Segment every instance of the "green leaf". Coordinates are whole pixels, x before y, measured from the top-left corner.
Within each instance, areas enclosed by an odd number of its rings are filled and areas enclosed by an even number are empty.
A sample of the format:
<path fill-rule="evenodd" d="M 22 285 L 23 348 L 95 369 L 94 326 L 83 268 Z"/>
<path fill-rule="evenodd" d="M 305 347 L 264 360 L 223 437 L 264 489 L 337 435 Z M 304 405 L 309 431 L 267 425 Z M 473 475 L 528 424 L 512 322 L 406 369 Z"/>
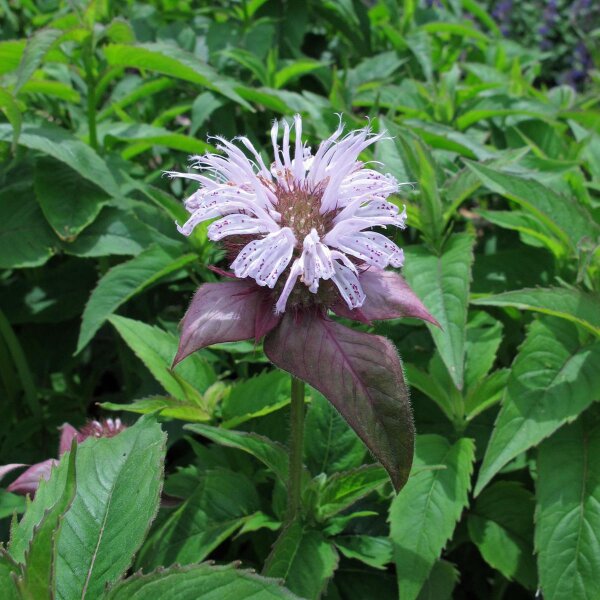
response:
<path fill-rule="evenodd" d="M 34 187 L 37 198 L 43 213 L 56 234 L 63 240 L 71 241 L 98 216 L 102 208 L 110 198 L 98 187 L 82 177 L 70 167 L 53 159 L 43 159 L 36 162 L 34 177 Z"/>
<path fill-rule="evenodd" d="M 385 470 L 379 465 L 364 465 L 350 471 L 337 473 L 327 480 L 322 489 L 319 497 L 318 514 L 320 520 L 326 520 L 347 508 L 366 495 L 377 489 L 388 481 Z"/>
<path fill-rule="evenodd" d="M 550 435 L 565 423 L 573 420 L 595 400 L 600 400 L 600 371 L 597 366 L 600 359 L 600 343 L 581 340 L 576 326 L 566 321 L 554 318 L 541 318 L 532 323 L 527 336 L 513 364 L 508 381 L 502 406 L 497 418 L 481 467 L 475 491 L 476 496 L 500 469 L 512 459 Z"/>
<path fill-rule="evenodd" d="M 366 452 L 364 444 L 332 405 L 318 392 L 311 390 L 311 400 L 306 416 L 304 442 L 304 452 L 305 460 L 310 472 L 317 475 L 321 473 L 332 474 L 358 467 L 363 464 Z"/>
<path fill-rule="evenodd" d="M 281 445 L 257 434 L 231 430 L 227 430 L 202 424 L 192 424 L 184 428 L 199 434 L 217 443 L 246 452 L 254 456 L 274 472 L 285 486 L 288 478 L 288 457 L 286 449 Z"/>
<path fill-rule="evenodd" d="M 18 40 L 8 40 L 0 42 L 0 75 L 17 69 L 26 46 L 27 40 L 23 39 Z"/>
<path fill-rule="evenodd" d="M 459 572 L 453 564 L 443 560 L 438 560 L 432 568 L 416 600 L 451 600 L 453 597 L 453 591 L 459 579 Z"/>
<path fill-rule="evenodd" d="M 77 457 L 77 495 L 63 521 L 58 542 L 58 552 L 56 564 L 56 599 L 86 598 L 95 599 L 100 597 L 107 584 L 116 582 L 130 565 L 134 554 L 140 546 L 158 509 L 163 476 L 166 437 L 154 417 L 141 417 L 136 424 L 111 438 L 89 438 L 79 446 Z"/>
<path fill-rule="evenodd" d="M 509 580 L 516 580 L 529 589 L 535 589 L 537 582 L 536 566 L 533 551 L 533 524 L 534 498 L 532 493 L 522 487 L 519 483 L 510 481 L 500 481 L 486 488 L 478 498 L 468 517 L 468 529 L 471 538 L 478 548 L 486 562 Z"/>
<path fill-rule="evenodd" d="M 61 534 L 63 528 L 65 512 L 69 509 L 76 493 L 76 468 L 77 452 L 76 445 L 72 445 L 72 451 L 63 455 L 61 462 L 67 463 L 65 480 L 62 492 L 53 506 L 45 512 L 41 521 L 34 529 L 32 538 L 26 553 L 22 572 L 17 581 L 17 586 L 24 598 L 52 598 L 56 583 L 57 569 L 57 540 Z M 56 473 L 59 468 L 53 473 L 53 477 L 61 477 Z"/>
<path fill-rule="evenodd" d="M 44 153 L 67 165 L 76 171 L 87 180 L 99 186 L 112 197 L 121 198 L 119 186 L 106 164 L 91 147 L 65 130 L 50 124 L 41 126 L 30 124 L 24 124 L 18 141 L 19 145 Z M 13 134 L 12 127 L 7 124 L 0 124 L 0 141 L 10 141 Z"/>
<path fill-rule="evenodd" d="M 305 75 L 325 66 L 324 64 L 318 61 L 310 59 L 297 59 L 280 69 L 275 75 L 274 82 L 274 87 L 279 88 L 283 88 L 291 80 L 301 76 Z"/>
<path fill-rule="evenodd" d="M 466 340 L 466 325 L 469 289 L 473 256 L 473 238 L 466 234 L 455 234 L 450 237 L 445 244 L 441 255 L 437 256 L 423 246 L 409 246 L 405 248 L 405 264 L 403 273 L 410 286 L 423 302 L 426 307 L 441 325 L 441 329 L 427 324 L 442 358 L 457 388 L 462 390 L 464 382 L 464 367 Z"/>
<path fill-rule="evenodd" d="M 600 473 L 598 469 L 598 457 L 600 453 L 600 414 L 597 406 L 583 414 L 574 424 L 562 428 L 540 446 L 537 462 L 535 546 L 538 556 L 538 566 L 542 593 L 546 600 L 590 600 L 600 597 L 600 543 L 598 535 L 600 528 Z"/>
<path fill-rule="evenodd" d="M 192 54 L 185 51 L 174 44 L 156 43 L 134 45 L 114 44 L 105 47 L 104 52 L 109 65 L 113 66 L 130 67 L 149 70 L 204 86 L 233 100 L 245 108 L 253 112 L 254 110 L 236 91 L 236 82 L 216 72 L 207 64 Z"/>
<path fill-rule="evenodd" d="M 469 320 L 467 327 L 466 348 L 465 385 L 469 389 L 481 382 L 491 369 L 496 359 L 496 354 L 502 340 L 503 324 L 482 312 L 476 312 L 473 318 Z"/>
<path fill-rule="evenodd" d="M 387 565 L 393 561 L 393 548 L 391 540 L 386 537 L 377 537 L 365 535 L 349 535 L 335 537 L 333 541 L 338 550 L 347 558 L 358 560 L 374 568 L 385 570 Z"/>
<path fill-rule="evenodd" d="M 464 410 L 467 421 L 471 420 L 484 411 L 500 401 L 506 387 L 510 371 L 509 369 L 499 369 L 480 381 L 470 389 L 467 395 L 464 399 Z"/>
<path fill-rule="evenodd" d="M 43 264 L 53 255 L 58 244 L 58 240 L 48 225 L 36 201 L 31 189 L 13 186 L 4 188 L 0 193 L 0 268 L 8 269 L 39 266 Z"/>
<path fill-rule="evenodd" d="M 198 258 L 195 254 L 181 254 L 179 247 L 152 246 L 129 261 L 119 264 L 105 273 L 90 296 L 83 313 L 76 353 L 78 353 L 90 342 L 97 331 L 117 308 L 164 277 L 178 271 Z"/>
<path fill-rule="evenodd" d="M 558 317 L 581 325 L 596 335 L 600 336 L 600 296 L 573 289 L 552 287 L 548 288 L 527 288 L 475 299 L 471 303 L 480 306 L 511 306 L 523 310 L 531 310 Z"/>
<path fill-rule="evenodd" d="M 99 403 L 100 407 L 107 410 L 122 411 L 143 414 L 149 414 L 158 412 L 163 417 L 178 419 L 189 422 L 202 422 L 209 421 L 212 417 L 211 413 L 205 407 L 189 401 L 178 400 L 171 397 L 154 396 L 133 401 L 131 404 L 122 404 L 110 402 Z"/>
<path fill-rule="evenodd" d="M 16 147 L 22 124 L 22 115 L 18 105 L 12 94 L 0 87 L 0 109 L 5 115 L 13 129 L 13 136 L 12 140 L 13 148 L 13 152 Z"/>
<path fill-rule="evenodd" d="M 157 327 L 116 315 L 112 315 L 109 320 L 130 347 L 169 394 L 178 400 L 193 402 L 203 408 L 201 395 L 216 380 L 216 376 L 211 366 L 203 357 L 201 353 L 196 353 L 187 360 L 173 369 L 170 367 L 178 345 L 177 337 Z"/>
<path fill-rule="evenodd" d="M 61 36 L 63 32 L 57 29 L 39 29 L 27 40 L 27 44 L 23 53 L 21 59 L 17 73 L 17 80 L 14 87 L 14 93 L 17 94 L 22 86 L 26 83 L 41 64 L 45 56 L 57 39 Z"/>
<path fill-rule="evenodd" d="M 167 517 L 152 533 L 143 548 L 137 563 L 147 568 L 171 565 L 175 563 L 186 564 L 203 559 L 242 526 L 244 522 L 261 507 L 255 487 L 248 477 L 243 474 L 223 469 L 204 471 L 199 479 L 197 488 L 187 500 Z"/>
<path fill-rule="evenodd" d="M 444 437 L 431 434 L 418 436 L 414 470 L 433 465 L 445 465 L 445 469 L 425 469 L 411 476 L 402 492 L 393 500 L 390 510 L 390 536 L 393 542 L 400 597 L 406 600 L 416 599 L 433 565 L 452 534 L 463 509 L 468 503 L 468 493 L 474 457 L 474 444 L 472 440 L 464 438 L 451 445 Z"/>
<path fill-rule="evenodd" d="M 527 177 L 519 173 L 497 170 L 478 163 L 467 162 L 468 167 L 478 176 L 482 183 L 492 191 L 502 195 L 512 200 L 535 215 L 566 245 L 573 249 L 577 247 L 579 241 L 585 236 L 595 240 L 600 234 L 600 227 L 594 221 L 583 206 L 571 197 L 563 196 L 536 180 Z"/>
<path fill-rule="evenodd" d="M 2 590 L 3 596 L 3 600 L 22 600 L 22 597 L 16 586 L 15 580 L 19 570 L 19 566 L 13 561 L 8 553 L 0 545 L 0 590 Z"/>
<path fill-rule="evenodd" d="M 266 415 L 282 408 L 290 403 L 290 378 L 279 370 L 274 370 L 269 372 L 265 372 L 249 379 L 237 382 L 232 388 L 222 404 L 222 415 L 223 421 L 222 426 L 229 429 L 233 428 L 250 419 Z"/>
<path fill-rule="evenodd" d="M 252 571 L 237 570 L 234 565 L 218 566 L 210 564 L 178 566 L 160 570 L 145 575 L 137 574 L 116 585 L 104 596 L 102 600 L 145 600 L 149 598 L 164 600 L 239 600 L 250 597 L 254 600 L 299 600 L 296 596 L 287 590 L 277 581 L 258 576 Z"/>
<path fill-rule="evenodd" d="M 20 513 L 24 512 L 26 504 L 26 500 L 23 496 L 8 492 L 4 489 L 0 489 L 0 520 L 11 516 L 16 513 Z"/>
<path fill-rule="evenodd" d="M 113 255 L 137 255 L 152 244 L 157 242 L 158 232 L 154 231 L 136 217 L 129 212 L 111 207 L 105 207 L 96 220 L 84 230 L 80 234 L 74 241 L 64 243 L 63 248 L 66 253 L 80 257 L 99 257 Z"/>
<path fill-rule="evenodd" d="M 284 579 L 287 587 L 293 592 L 309 600 L 317 600 L 325 592 L 328 582 L 337 567 L 339 558 L 334 546 L 324 538 L 320 532 L 306 528 L 300 523 L 296 521 L 291 523 L 281 534 L 277 540 L 265 564 L 263 575 Z"/>

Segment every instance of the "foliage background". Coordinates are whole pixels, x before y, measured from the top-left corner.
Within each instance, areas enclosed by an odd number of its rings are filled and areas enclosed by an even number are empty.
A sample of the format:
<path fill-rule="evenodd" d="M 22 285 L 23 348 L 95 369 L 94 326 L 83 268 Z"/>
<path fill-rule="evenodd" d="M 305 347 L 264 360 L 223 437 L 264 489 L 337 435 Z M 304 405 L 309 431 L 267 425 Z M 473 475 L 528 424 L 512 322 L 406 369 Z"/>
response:
<path fill-rule="evenodd" d="M 58 426 L 118 412 L 128 421 L 160 408 L 168 438 L 166 493 L 181 504 L 161 509 L 134 563 L 144 569 L 213 559 L 262 569 L 279 529 L 285 501 L 281 479 L 289 397 L 288 378 L 270 369 L 260 348 L 248 342 L 211 347 L 169 371 L 177 343 L 177 325 L 197 284 L 216 279 L 208 264 L 226 265 L 201 228 L 184 240 L 173 226 L 185 216 L 180 200 L 193 190 L 161 176 L 165 170 L 186 168 L 187 156 L 212 149 L 209 134 L 246 135 L 263 147 L 272 119 L 301 112 L 314 147 L 335 128 L 339 112 L 350 128 L 370 123 L 390 133 L 365 160 L 379 160 L 398 180 L 415 182 L 397 202 L 407 204 L 410 228 L 397 239 L 407 255 L 403 274 L 444 328 L 442 332 L 406 319 L 374 326 L 397 344 L 411 389 L 418 437 L 414 475 L 398 497 L 355 436 L 321 397 L 312 393 L 307 415 L 305 527 L 288 533 L 295 556 L 281 549 L 266 573 L 283 578 L 294 593 L 306 598 L 530 598 L 540 589 L 544 598 L 575 600 L 600 597 L 600 468 L 598 464 L 600 379 L 600 132 L 597 7 L 587 2 L 512 3 L 315 0 L 105 2 L 0 2 L 0 286 L 0 463 L 31 463 L 56 454 Z M 23 498 L 0 491 L 1 538 L 8 539 L 9 515 L 24 510 Z"/>

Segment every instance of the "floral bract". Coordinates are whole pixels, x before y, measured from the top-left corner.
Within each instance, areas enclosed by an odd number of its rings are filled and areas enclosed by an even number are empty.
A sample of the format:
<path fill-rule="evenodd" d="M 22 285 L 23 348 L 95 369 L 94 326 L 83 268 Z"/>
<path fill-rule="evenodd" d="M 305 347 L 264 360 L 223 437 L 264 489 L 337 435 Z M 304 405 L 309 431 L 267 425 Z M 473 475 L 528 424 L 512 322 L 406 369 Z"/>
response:
<path fill-rule="evenodd" d="M 342 124 L 313 154 L 302 140 L 302 119 L 297 115 L 294 119 L 295 139 L 291 144 L 289 123 L 283 123 L 283 138 L 279 146 L 279 123 L 275 123 L 271 131 L 274 160 L 268 167 L 248 138 L 237 139 L 250 157 L 238 146 L 220 137 L 218 147 L 225 155 L 210 154 L 193 158 L 193 164 L 201 173 L 168 173 L 196 181 L 201 185 L 184 203 L 191 217 L 178 230 L 188 236 L 199 223 L 209 220 L 208 237 L 215 241 L 224 240 L 231 262 L 231 281 L 201 285 L 183 319 L 181 340 L 175 364 L 194 351 L 214 343 L 265 338 L 265 352 L 272 362 L 320 390 L 338 409 L 388 471 L 396 488 L 402 487 L 410 469 L 414 434 L 407 390 L 396 350 L 385 338 L 355 331 L 329 320 L 328 311 L 369 324 L 372 320 L 414 317 L 437 323 L 399 274 L 383 269 L 403 266 L 403 251 L 387 237 L 371 228 L 405 227 L 406 213 L 387 199 L 400 188 L 396 180 L 359 162 L 359 154 L 383 137 L 365 128 L 343 135 Z"/>

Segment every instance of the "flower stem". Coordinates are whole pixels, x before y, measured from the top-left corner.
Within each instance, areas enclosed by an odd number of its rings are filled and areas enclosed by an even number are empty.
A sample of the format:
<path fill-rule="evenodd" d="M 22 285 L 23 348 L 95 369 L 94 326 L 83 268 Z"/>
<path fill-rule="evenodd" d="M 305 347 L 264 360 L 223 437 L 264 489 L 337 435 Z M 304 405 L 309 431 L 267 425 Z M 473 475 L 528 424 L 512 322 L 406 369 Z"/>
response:
<path fill-rule="evenodd" d="M 288 496 L 287 512 L 285 522 L 288 524 L 297 519 L 300 512 L 301 502 L 301 491 L 303 464 L 303 450 L 304 416 L 305 412 L 304 399 L 305 384 L 300 380 L 292 376 L 291 381 L 290 429 L 289 453 Z"/>

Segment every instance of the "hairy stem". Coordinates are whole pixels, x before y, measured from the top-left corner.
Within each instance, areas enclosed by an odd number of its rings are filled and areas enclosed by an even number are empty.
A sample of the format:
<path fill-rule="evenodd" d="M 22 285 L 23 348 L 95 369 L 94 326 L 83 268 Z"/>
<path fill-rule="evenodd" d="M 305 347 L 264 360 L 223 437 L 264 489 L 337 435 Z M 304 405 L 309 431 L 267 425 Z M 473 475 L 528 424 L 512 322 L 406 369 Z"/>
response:
<path fill-rule="evenodd" d="M 303 441 L 305 408 L 304 403 L 304 396 L 305 384 L 300 380 L 292 376 L 291 385 L 290 425 L 288 491 L 288 501 L 286 519 L 288 524 L 297 519 L 300 512 L 301 500 L 301 489 L 303 465 Z"/>

